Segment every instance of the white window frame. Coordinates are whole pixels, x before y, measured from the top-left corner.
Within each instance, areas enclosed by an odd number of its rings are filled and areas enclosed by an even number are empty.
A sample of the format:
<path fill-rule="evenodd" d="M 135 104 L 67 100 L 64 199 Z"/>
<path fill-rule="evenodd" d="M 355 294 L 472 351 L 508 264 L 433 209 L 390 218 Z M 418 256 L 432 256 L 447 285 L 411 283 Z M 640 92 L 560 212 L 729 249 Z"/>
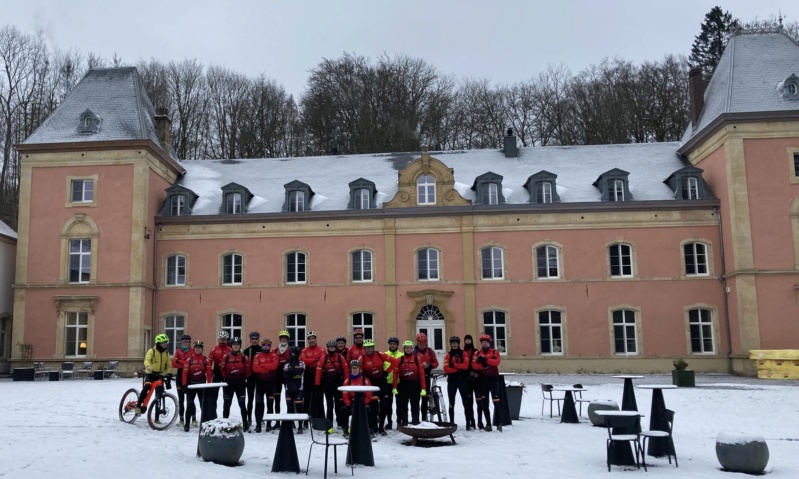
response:
<path fill-rule="evenodd" d="M 373 254 L 370 250 L 361 249 L 351 252 L 350 260 L 351 266 L 351 281 L 359 283 L 373 282 Z"/>
<path fill-rule="evenodd" d="M 302 348 L 306 347 L 306 334 L 308 326 L 307 317 L 304 313 L 290 313 L 285 315 L 285 328 L 290 334 L 289 344 L 295 346 Z"/>
<path fill-rule="evenodd" d="M 178 216 L 182 215 L 185 210 L 185 204 L 186 198 L 182 195 L 173 195 L 170 199 L 170 212 L 171 216 Z"/>
<path fill-rule="evenodd" d="M 300 190 L 289 191 L 288 206 L 288 212 L 302 212 L 306 210 L 305 192 Z"/>
<path fill-rule="evenodd" d="M 551 244 L 538 245 L 535 249 L 536 257 L 536 266 L 535 270 L 537 279 L 557 279 L 561 278 L 560 256 L 560 248 Z M 543 259 L 545 265 L 545 275 L 541 274 L 542 251 L 544 252 Z M 552 264 L 553 260 L 555 264 L 556 274 L 551 274 Z"/>
<path fill-rule="evenodd" d="M 299 251 L 294 251 L 286 254 L 286 284 L 305 284 L 307 280 L 307 258 L 306 253 Z M 293 269 L 292 266 L 292 258 L 294 258 L 293 263 Z"/>
<path fill-rule="evenodd" d="M 713 311 L 707 308 L 692 308 L 688 310 L 689 338 L 690 350 L 691 354 L 715 354 L 715 345 L 714 330 Z M 701 351 L 697 351 L 694 347 L 695 336 L 695 331 L 699 336 L 695 339 L 699 341 Z M 706 350 L 706 344 L 709 340 L 710 346 L 710 350 Z"/>
<path fill-rule="evenodd" d="M 244 318 L 243 314 L 235 312 L 228 312 L 230 313 L 225 313 L 220 316 L 220 330 L 228 333 L 230 340 L 236 337 L 241 338 L 243 337 L 244 325 Z"/>
<path fill-rule="evenodd" d="M 633 245 L 626 243 L 615 243 L 608 246 L 609 276 L 613 278 L 626 278 L 633 277 L 635 273 L 633 251 Z M 617 252 L 618 262 L 618 274 L 613 273 L 614 248 Z M 624 261 L 625 257 L 629 260 L 629 264 L 625 266 Z M 627 253 L 625 254 L 622 247 L 627 248 Z M 625 272 L 626 268 L 629 268 L 629 272 Z"/>
<path fill-rule="evenodd" d="M 351 321 L 352 329 L 361 328 L 364 332 L 364 340 L 370 339 L 374 341 L 374 314 L 367 311 L 359 311 L 351 314 Z"/>
<path fill-rule="evenodd" d="M 563 312 L 558 310 L 539 310 L 537 316 L 539 331 L 539 342 L 540 354 L 546 356 L 561 356 L 565 354 L 565 350 Z M 548 343 L 549 352 L 544 351 L 544 344 L 546 340 Z M 545 329 L 548 333 L 548 339 L 543 338 Z M 558 339 L 554 338 L 554 331 L 557 331 Z M 556 314 L 557 318 L 552 317 Z"/>
<path fill-rule="evenodd" d="M 500 354 L 504 356 L 508 354 L 508 325 L 507 312 L 500 310 L 487 310 L 482 313 L 483 331 L 492 337 L 493 341 L 493 346 Z M 498 321 L 500 314 L 502 323 Z M 479 343 L 475 346 L 479 349 Z"/>
<path fill-rule="evenodd" d="M 76 284 L 86 284 L 91 282 L 91 274 L 92 238 L 70 238 L 68 246 L 69 250 L 68 258 L 68 268 L 67 268 L 69 283 Z M 78 276 L 74 281 L 72 274 L 73 269 L 72 267 L 73 259 L 77 260 L 77 266 Z M 73 245 L 78 245 L 78 250 L 73 252 Z M 84 248 L 84 242 L 88 241 L 88 249 Z M 86 278 L 83 277 L 85 271 Z"/>
<path fill-rule="evenodd" d="M 417 181 L 417 205 L 436 205 L 436 185 L 435 178 L 431 175 L 424 174 L 420 176 Z"/>
<path fill-rule="evenodd" d="M 226 195 L 226 213 L 231 214 L 238 214 L 243 212 L 243 197 L 241 193 L 233 192 Z"/>
<path fill-rule="evenodd" d="M 608 181 L 609 192 L 608 197 L 609 201 L 621 202 L 625 201 L 624 192 L 624 180 L 617 179 L 613 179 Z"/>
<path fill-rule="evenodd" d="M 176 314 L 165 315 L 163 319 L 163 329 L 165 334 L 169 337 L 169 343 L 168 347 L 170 355 L 174 355 L 177 347 L 180 342 L 180 338 L 184 334 L 185 328 L 185 316 Z"/>
<path fill-rule="evenodd" d="M 367 188 L 360 188 L 355 191 L 354 199 L 354 203 L 355 209 L 366 210 L 370 209 L 371 205 L 371 191 Z"/>
<path fill-rule="evenodd" d="M 503 249 L 497 246 L 488 246 L 481 249 L 481 278 L 485 280 L 496 280 L 505 279 L 504 274 L 504 253 Z M 488 261 L 488 268 L 486 268 L 486 264 Z M 486 275 L 487 269 L 489 274 Z"/>
<path fill-rule="evenodd" d="M 187 259 L 185 255 L 179 254 L 175 254 L 166 257 L 166 269 L 165 286 L 185 286 L 186 284 Z"/>
<path fill-rule="evenodd" d="M 243 255 L 239 253 L 229 253 L 222 256 L 222 285 L 243 285 Z M 228 264 L 228 258 L 230 258 L 230 264 Z"/>
<path fill-rule="evenodd" d="M 65 357 L 86 357 L 88 349 L 88 331 L 89 313 L 85 311 L 65 311 L 65 325 L 64 348 L 64 353 Z M 71 349 L 69 343 L 73 343 Z M 82 343 L 87 346 L 81 347 Z M 72 337 L 75 341 L 70 341 Z"/>
<path fill-rule="evenodd" d="M 638 336 L 637 311 L 630 309 L 617 309 L 612 311 L 613 331 L 613 341 L 614 355 L 638 355 L 640 350 L 638 343 Z M 620 331 L 621 333 L 621 339 L 624 344 L 624 351 L 618 351 L 617 346 Z M 633 342 L 633 351 L 629 350 L 629 343 L 632 338 Z M 621 317 L 617 319 L 617 313 L 621 313 Z M 632 320 L 630 322 L 630 315 Z"/>
<path fill-rule="evenodd" d="M 419 249 L 416 254 L 417 274 L 417 281 L 440 281 L 440 256 L 439 252 L 436 248 L 428 247 Z M 422 277 L 423 271 L 425 278 Z M 423 261 L 425 266 L 423 270 Z"/>
<path fill-rule="evenodd" d="M 683 244 L 684 268 L 685 276 L 708 276 L 710 273 L 708 253 L 707 254 L 708 248 L 706 244 L 699 242 L 692 242 Z M 694 270 L 693 272 L 689 272 L 689 259 L 692 261 Z M 700 261 L 702 257 L 704 257 L 704 261 Z M 703 251 L 699 252 L 700 246 Z"/>
<path fill-rule="evenodd" d="M 71 203 L 94 203 L 94 179 L 71 179 Z M 75 196 L 76 192 L 80 196 L 77 200 Z"/>

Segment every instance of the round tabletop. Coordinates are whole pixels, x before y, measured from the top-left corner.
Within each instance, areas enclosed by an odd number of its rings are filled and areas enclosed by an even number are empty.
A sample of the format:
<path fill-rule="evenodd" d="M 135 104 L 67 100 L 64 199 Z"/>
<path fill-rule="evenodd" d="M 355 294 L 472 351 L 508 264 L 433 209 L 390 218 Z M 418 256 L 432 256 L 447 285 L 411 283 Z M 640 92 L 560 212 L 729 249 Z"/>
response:
<path fill-rule="evenodd" d="M 666 384 L 663 384 L 659 385 L 637 385 L 634 387 L 641 389 L 677 389 L 678 387 L 674 385 Z"/>
<path fill-rule="evenodd" d="M 205 389 L 210 388 L 227 387 L 228 385 L 229 384 L 223 382 L 221 383 L 204 383 L 189 385 L 188 388 L 191 389 Z"/>
<path fill-rule="evenodd" d="M 645 377 L 642 375 L 615 375 L 611 377 L 625 379 L 639 379 Z"/>
<path fill-rule="evenodd" d="M 354 385 L 350 386 L 342 386 L 338 387 L 338 391 L 349 392 L 376 392 L 380 391 L 380 388 L 376 386 L 369 386 Z"/>
<path fill-rule="evenodd" d="M 640 416 L 641 414 L 637 411 L 629 411 L 623 410 L 619 411 L 613 410 L 599 410 L 594 412 L 594 414 L 602 416 Z"/>

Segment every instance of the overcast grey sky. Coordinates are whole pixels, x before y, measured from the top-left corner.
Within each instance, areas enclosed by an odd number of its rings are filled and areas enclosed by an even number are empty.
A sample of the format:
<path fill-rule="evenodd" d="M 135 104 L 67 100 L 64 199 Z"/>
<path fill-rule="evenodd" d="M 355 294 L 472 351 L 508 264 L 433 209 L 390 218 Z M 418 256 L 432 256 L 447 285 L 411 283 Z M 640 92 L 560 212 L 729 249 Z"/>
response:
<path fill-rule="evenodd" d="M 323 58 L 338 58 L 346 51 L 374 58 L 382 54 L 405 54 L 428 61 L 443 74 L 461 77 L 489 78 L 492 82 L 505 84 L 528 79 L 545 70 L 548 64 L 563 64 L 576 72 L 607 57 L 618 57 L 639 63 L 646 60 L 658 60 L 670 53 L 687 55 L 706 13 L 716 4 L 743 21 L 764 19 L 782 12 L 787 21 L 799 21 L 799 1 L 795 0 L 567 0 L 541 1 L 415 0 L 216 1 L 198 0 L 122 1 L 0 0 L 0 25 L 13 24 L 27 32 L 41 30 L 50 44 L 65 49 L 72 47 L 109 58 L 116 54 L 129 64 L 151 57 L 165 61 L 196 58 L 205 65 L 216 64 L 252 76 L 261 73 L 283 85 L 289 93 L 299 96 L 304 90 L 308 73 Z"/>

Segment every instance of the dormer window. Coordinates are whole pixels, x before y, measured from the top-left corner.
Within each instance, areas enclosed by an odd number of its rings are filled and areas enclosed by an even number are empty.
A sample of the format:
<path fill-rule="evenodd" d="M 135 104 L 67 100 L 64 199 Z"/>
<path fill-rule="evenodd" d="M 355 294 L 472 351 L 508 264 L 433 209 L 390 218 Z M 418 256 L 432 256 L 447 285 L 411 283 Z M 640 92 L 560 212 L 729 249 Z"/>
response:
<path fill-rule="evenodd" d="M 557 175 L 547 171 L 543 170 L 530 176 L 524 186 L 530 194 L 529 203 L 537 203 L 542 204 L 560 202 L 559 196 L 557 192 L 556 183 Z"/>
<path fill-rule="evenodd" d="M 709 188 L 703 179 L 702 174 L 703 170 L 691 165 L 676 171 L 664 181 L 674 192 L 673 197 L 675 199 L 691 200 L 704 199 L 713 196 Z"/>
<path fill-rule="evenodd" d="M 486 173 L 477 177 L 474 182 L 472 188 L 476 193 L 476 199 L 474 203 L 484 205 L 496 205 L 505 203 L 505 199 L 502 193 L 502 176 L 489 171 Z"/>
<path fill-rule="evenodd" d="M 783 99 L 795 100 L 799 100 L 799 78 L 796 74 L 792 74 L 792 75 L 783 81 L 781 87 L 782 93 L 781 91 Z"/>
<path fill-rule="evenodd" d="M 82 113 L 79 119 L 79 123 L 77 129 L 79 134 L 92 134 L 97 133 L 99 129 L 100 119 L 96 114 L 88 109 Z"/>
<path fill-rule="evenodd" d="M 240 214 L 248 212 L 248 204 L 253 195 L 247 188 L 236 183 L 230 183 L 222 187 L 223 197 L 223 202 L 219 212 L 229 214 Z"/>
<path fill-rule="evenodd" d="M 600 200 L 604 201 L 614 201 L 619 202 L 633 200 L 632 194 L 630 193 L 628 180 L 629 172 L 615 168 L 604 173 L 592 184 L 601 190 L 602 195 Z"/>
<path fill-rule="evenodd" d="M 314 194 L 309 185 L 306 184 L 297 180 L 291 182 L 284 185 L 285 191 L 285 201 L 282 210 L 288 212 L 296 212 L 311 211 L 310 200 Z"/>
<path fill-rule="evenodd" d="M 360 178 L 349 183 L 350 193 L 350 199 L 347 208 L 350 209 L 363 210 L 375 208 L 374 197 L 376 192 L 376 188 L 374 183 L 363 178 Z"/>
<path fill-rule="evenodd" d="M 417 205 L 436 205 L 436 185 L 435 178 L 430 175 L 421 175 L 417 181 Z"/>
<path fill-rule="evenodd" d="M 192 207 L 198 196 L 191 190 L 180 185 L 174 185 L 166 189 L 167 197 L 158 214 L 161 215 L 177 216 L 190 215 L 192 212 Z"/>

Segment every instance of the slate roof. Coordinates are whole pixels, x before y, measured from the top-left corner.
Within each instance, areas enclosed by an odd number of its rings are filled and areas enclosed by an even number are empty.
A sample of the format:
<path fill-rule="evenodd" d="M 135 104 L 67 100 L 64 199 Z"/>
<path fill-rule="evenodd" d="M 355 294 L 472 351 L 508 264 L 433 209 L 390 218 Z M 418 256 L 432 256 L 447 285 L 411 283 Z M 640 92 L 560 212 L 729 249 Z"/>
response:
<path fill-rule="evenodd" d="M 705 91 L 703 112 L 695 129 L 689 125 L 682 139 L 684 143 L 698 134 L 722 114 L 731 113 L 764 112 L 794 110 L 799 110 L 799 101 L 784 98 L 778 89 L 781 83 L 792 74 L 799 74 L 799 45 L 782 32 L 770 34 L 744 34 L 732 36 Z"/>
<path fill-rule="evenodd" d="M 48 118 L 25 140 L 22 144 L 38 144 L 72 142 L 83 142 L 148 139 L 161 146 L 154 122 L 155 111 L 145 91 L 136 67 L 92 69 L 79 83 Z M 88 109 L 100 117 L 99 129 L 95 134 L 78 133 L 80 116 Z"/>
<path fill-rule="evenodd" d="M 508 204 L 523 204 L 529 201 L 529 193 L 523 186 L 530 176 L 544 169 L 557 175 L 557 190 L 562 203 L 577 202 L 600 202 L 601 191 L 591 184 L 603 173 L 616 167 L 629 172 L 629 188 L 636 201 L 657 200 L 673 200 L 674 193 L 663 181 L 686 164 L 676 153 L 679 142 L 663 143 L 556 147 L 537 147 L 519 148 L 519 157 L 507 159 L 500 149 L 430 152 L 430 156 L 441 161 L 454 170 L 455 187 L 464 198 L 474 201 L 476 193 L 471 187 L 477 177 L 489 171 L 503 176 L 503 193 Z M 179 182 L 200 196 L 192 208 L 192 216 L 218 214 L 222 199 L 222 186 L 230 182 L 236 182 L 248 188 L 254 195 L 248 206 L 248 213 L 279 213 L 285 200 L 284 185 L 294 180 L 305 182 L 316 192 L 311 201 L 312 211 L 346 210 L 349 200 L 349 182 L 361 177 L 374 182 L 377 190 L 375 201 L 379 209 L 397 193 L 398 171 L 422 155 L 418 152 L 400 153 L 232 160 L 195 160 L 181 162 L 186 172 Z"/>

